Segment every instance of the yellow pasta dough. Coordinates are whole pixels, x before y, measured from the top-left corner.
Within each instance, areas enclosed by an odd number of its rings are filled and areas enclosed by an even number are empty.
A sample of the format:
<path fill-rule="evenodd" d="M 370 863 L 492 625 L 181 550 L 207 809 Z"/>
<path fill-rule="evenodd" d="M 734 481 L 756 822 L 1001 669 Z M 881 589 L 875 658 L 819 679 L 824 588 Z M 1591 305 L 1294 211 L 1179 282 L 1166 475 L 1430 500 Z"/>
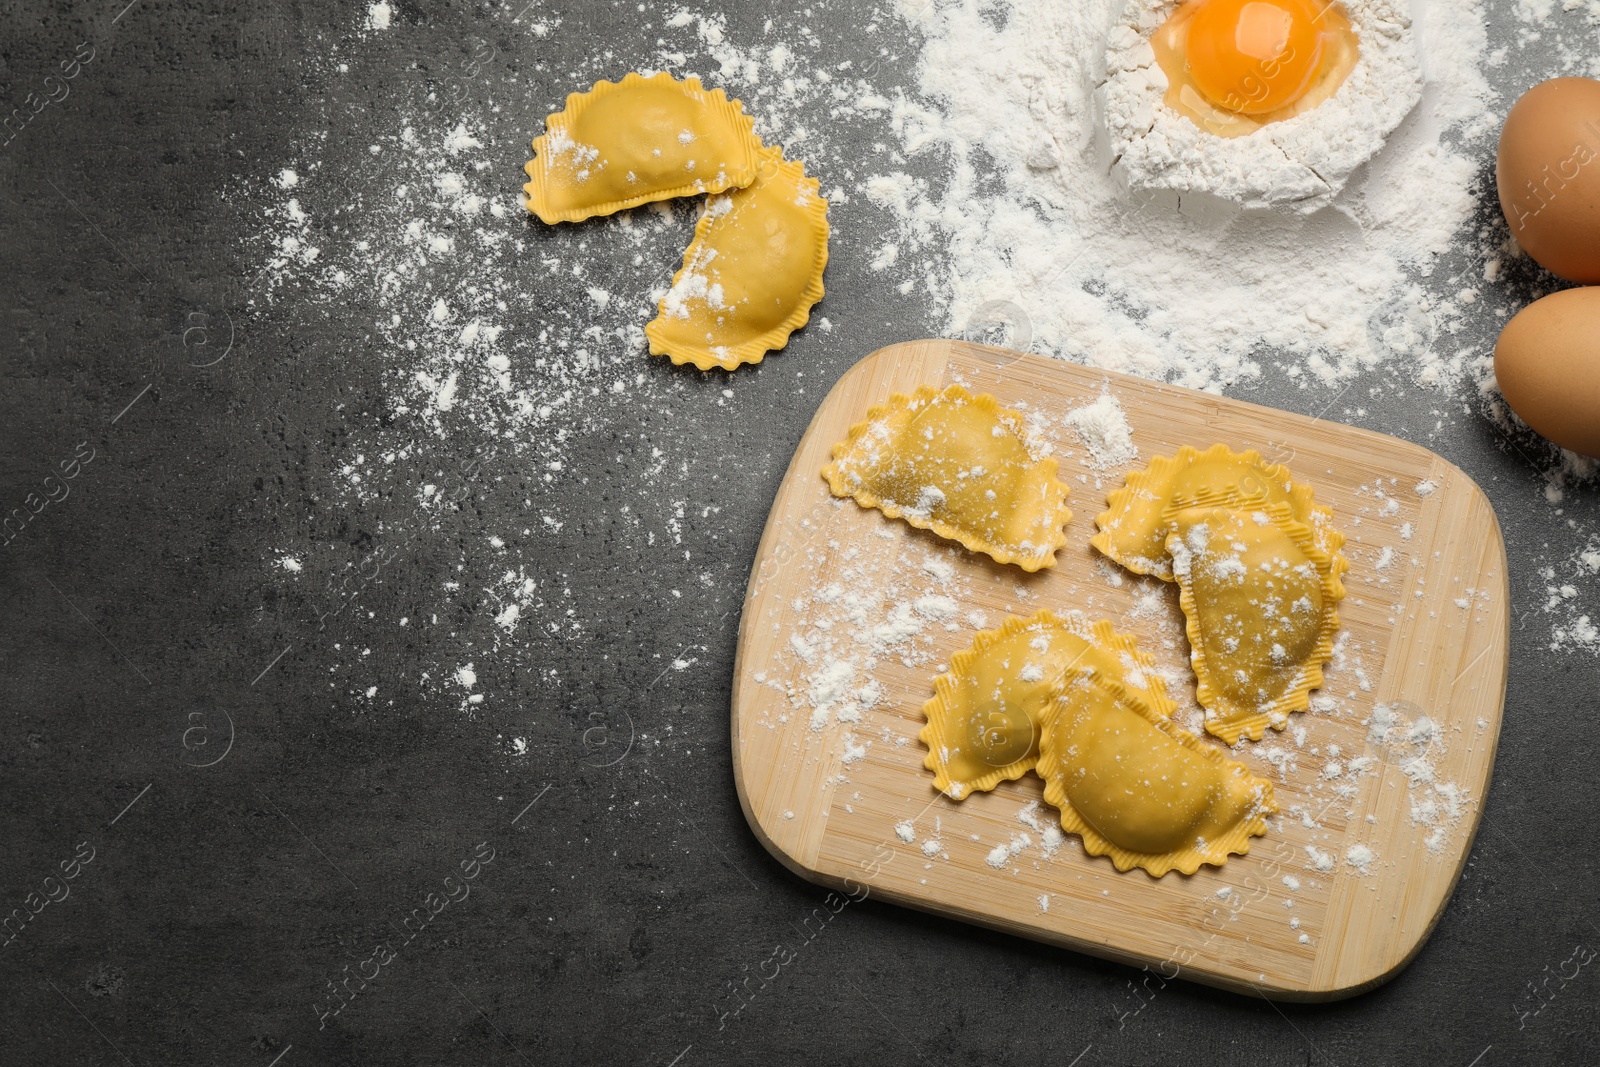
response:
<path fill-rule="evenodd" d="M 670 290 L 660 302 L 657 318 L 645 328 L 652 354 L 667 354 L 675 364 L 691 363 L 703 370 L 715 366 L 730 370 L 744 363 L 760 363 L 767 351 L 784 347 L 790 334 L 808 321 L 811 307 L 823 296 L 823 275 L 828 253 L 827 205 L 816 179 L 807 178 L 800 163 L 784 160 L 780 149 L 762 149 L 757 177 L 748 187 L 710 198 Z"/>
<path fill-rule="evenodd" d="M 866 419 L 852 427 L 847 439 L 833 446 L 833 461 L 822 471 L 833 493 L 963 544 L 969 549 L 1031 572 L 1054 566 L 1056 550 L 1066 543 L 1064 528 L 1072 513 L 1065 503 L 1070 488 L 1057 478 L 1058 463 L 1027 433 L 1020 414 L 1004 409 L 988 394 L 973 395 L 957 384 L 940 391 L 924 385 L 911 398 L 899 393 L 868 411 Z"/>
<path fill-rule="evenodd" d="M 1344 563 L 1319 548 L 1309 526 L 1293 518 L 1290 504 L 1281 502 L 1250 507 L 1185 506 L 1181 498 L 1172 512 L 1172 531 L 1167 541 L 1186 619 L 1199 701 L 1206 713 L 1206 730 L 1232 745 L 1243 735 L 1258 741 L 1268 726 L 1282 730 L 1290 714 L 1309 707 L 1309 691 L 1323 684 L 1322 666 L 1330 657 L 1338 620 L 1335 604 L 1344 595 L 1339 575 Z"/>
<path fill-rule="evenodd" d="M 1064 620 L 1046 609 L 1029 617 L 1011 616 L 1000 628 L 978 633 L 971 647 L 953 656 L 948 671 L 935 680 L 936 695 L 923 706 L 927 724 L 919 736 L 929 750 L 924 765 L 935 774 L 935 787 L 957 801 L 973 792 L 992 790 L 1000 781 L 1017 779 L 1036 766 L 1041 733 L 1054 689 L 1067 669 L 1092 671 L 1125 684 L 1163 714 L 1174 711 L 1151 657 L 1139 651 L 1133 637 L 1116 634 L 1106 620 L 1090 625 L 1076 614 Z"/>
<path fill-rule="evenodd" d="M 1295 482 L 1285 466 L 1266 463 L 1255 450 L 1236 454 L 1220 443 L 1203 452 L 1185 445 L 1172 457 L 1156 457 L 1145 470 L 1130 474 L 1125 485 L 1108 495 L 1108 508 L 1095 519 L 1099 531 L 1090 541 L 1097 549 L 1131 571 L 1172 580 L 1171 562 L 1165 551 L 1166 537 L 1171 531 L 1170 508 L 1174 498 L 1205 499 L 1220 506 L 1249 501 L 1288 504 L 1294 519 L 1310 526 L 1321 548 L 1334 555 L 1344 539 L 1330 524 L 1331 510 L 1315 505 L 1310 487 Z"/>
<path fill-rule="evenodd" d="M 1192 875 L 1202 864 L 1221 865 L 1229 855 L 1248 853 L 1250 838 L 1266 832 L 1266 817 L 1278 811 L 1270 782 L 1250 775 L 1243 765 L 1226 758 L 1219 749 L 1174 726 L 1167 717 L 1123 684 L 1093 672 L 1067 671 L 1059 687 L 1042 737 L 1038 771 L 1045 780 L 1045 798 L 1059 809 L 1062 829 L 1081 836 L 1087 854 L 1109 856 L 1120 872 L 1138 866 L 1157 878 L 1173 870 Z"/>
<path fill-rule="evenodd" d="M 605 215 L 655 201 L 741 187 L 755 180 L 761 143 L 739 101 L 729 101 L 721 89 L 706 91 L 694 77 L 680 81 L 663 72 L 647 77 L 632 72 L 616 83 L 600 80 L 589 92 L 570 94 L 563 111 L 549 117 L 545 133 L 533 142 L 534 158 L 524 166 L 530 180 L 525 186 L 528 209 L 549 224 Z"/>

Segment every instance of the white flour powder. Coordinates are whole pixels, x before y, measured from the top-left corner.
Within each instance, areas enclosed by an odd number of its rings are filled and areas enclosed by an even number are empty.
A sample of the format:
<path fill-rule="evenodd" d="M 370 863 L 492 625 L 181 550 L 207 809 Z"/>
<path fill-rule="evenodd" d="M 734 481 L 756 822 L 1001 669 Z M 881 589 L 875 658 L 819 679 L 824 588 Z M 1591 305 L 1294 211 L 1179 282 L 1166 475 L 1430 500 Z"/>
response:
<path fill-rule="evenodd" d="M 1176 194 L 1128 194 L 1116 180 L 1094 96 L 1108 35 L 1124 9 L 1122 0 L 1014 0 L 997 20 L 988 0 L 932 4 L 901 0 L 907 22 L 926 38 L 919 68 L 920 88 L 932 107 L 907 97 L 896 102 L 893 121 L 907 153 L 947 158 L 949 179 L 938 187 L 895 173 L 866 186 L 868 196 L 895 209 L 906 245 L 931 249 L 940 238 L 947 249 L 898 263 L 920 265 L 920 284 L 954 331 L 986 300 L 1010 300 L 1026 309 L 1039 350 L 1094 365 L 1212 390 L 1259 373 L 1258 352 L 1268 346 L 1292 358 L 1285 372 L 1336 383 L 1380 362 L 1391 352 L 1371 337 L 1368 321 L 1396 299 L 1416 304 L 1419 317 L 1439 316 L 1407 276 L 1449 246 L 1477 204 L 1469 189 L 1477 158 L 1440 142 L 1446 130 L 1455 138 L 1480 136 L 1493 128 L 1480 66 L 1485 37 L 1480 3 L 1419 0 L 1416 30 L 1427 80 L 1422 105 L 1368 169 L 1350 182 L 1331 208 L 1308 218 L 1243 216 L 1236 210 L 1180 202 Z"/>
<path fill-rule="evenodd" d="M 1120 403 L 1112 393 L 1105 391 L 1093 402 L 1069 411 L 1063 421 L 1074 430 L 1080 442 L 1090 454 L 1092 467 L 1099 470 L 1124 467 L 1137 457 L 1138 451 L 1132 440 L 1131 431 Z"/>
<path fill-rule="evenodd" d="M 1281 207 L 1309 213 L 1332 202 L 1354 170 L 1372 157 L 1421 97 L 1421 73 L 1408 15 L 1392 0 L 1345 0 L 1344 8 L 1360 41 L 1360 61 L 1331 97 L 1309 111 L 1238 138 L 1219 138 L 1161 103 L 1168 84 L 1148 37 L 1178 9 L 1180 0 L 1130 0 L 1111 32 L 1104 84 L 1099 95 L 1119 173 L 1134 189 L 1163 189 L 1186 194 L 1213 194 L 1248 207 Z"/>
<path fill-rule="evenodd" d="M 1595 621 L 1600 615 L 1591 616 L 1587 606 L 1593 602 L 1593 592 L 1600 583 L 1600 537 L 1596 537 L 1559 567 L 1549 566 L 1541 569 L 1540 576 L 1545 582 L 1544 612 L 1553 618 L 1550 647 L 1552 651 L 1578 650 L 1600 654 L 1600 628 Z"/>

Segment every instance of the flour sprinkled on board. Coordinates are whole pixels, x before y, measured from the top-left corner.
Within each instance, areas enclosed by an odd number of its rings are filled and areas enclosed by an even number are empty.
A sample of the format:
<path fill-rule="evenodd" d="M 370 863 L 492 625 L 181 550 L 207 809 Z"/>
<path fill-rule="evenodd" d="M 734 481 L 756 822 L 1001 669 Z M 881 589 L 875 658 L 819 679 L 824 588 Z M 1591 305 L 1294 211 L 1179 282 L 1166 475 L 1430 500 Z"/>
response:
<path fill-rule="evenodd" d="M 806 586 L 814 591 L 793 600 L 794 624 L 787 637 L 783 655 L 800 682 L 783 682 L 764 671 L 756 680 L 782 693 L 791 712 L 806 714 L 812 734 L 820 736 L 833 724 L 857 725 L 883 699 L 884 689 L 875 672 L 887 665 L 938 673 L 931 640 L 934 634 L 966 632 L 969 620 L 960 617 L 961 598 L 967 594 L 970 578 L 957 568 L 959 548 L 927 548 L 897 525 L 878 528 L 880 545 L 868 552 L 852 545 L 831 559 L 802 558 L 789 561 L 787 568 L 802 567 L 816 576 Z M 777 726 L 788 721 L 788 713 L 781 713 L 768 725 Z M 846 500 L 829 504 L 835 509 L 855 506 Z"/>
<path fill-rule="evenodd" d="M 1138 451 L 1132 440 L 1131 431 L 1121 404 L 1112 391 L 1106 390 L 1093 402 L 1071 410 L 1064 417 L 1065 424 L 1073 430 L 1079 441 L 1089 453 L 1091 466 L 1100 471 L 1127 465 L 1137 458 Z"/>
<path fill-rule="evenodd" d="M 1371 869 L 1376 857 L 1372 849 L 1364 844 L 1351 845 L 1346 851 L 1345 859 L 1348 864 L 1364 875 L 1371 873 Z"/>

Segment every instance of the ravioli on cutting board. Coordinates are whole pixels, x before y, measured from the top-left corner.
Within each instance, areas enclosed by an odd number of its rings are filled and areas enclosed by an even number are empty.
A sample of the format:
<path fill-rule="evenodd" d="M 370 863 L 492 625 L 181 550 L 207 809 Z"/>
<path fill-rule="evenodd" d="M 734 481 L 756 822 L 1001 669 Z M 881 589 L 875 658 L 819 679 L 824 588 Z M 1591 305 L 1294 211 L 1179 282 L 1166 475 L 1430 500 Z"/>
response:
<path fill-rule="evenodd" d="M 972 793 L 991 790 L 1002 781 L 1018 779 L 1036 766 L 1040 739 L 1060 676 L 1069 669 L 1088 670 L 1126 685 L 1154 708 L 1169 716 L 1174 709 L 1151 656 L 1139 650 L 1134 637 L 1117 634 L 1106 620 L 1091 624 L 1078 615 L 1062 618 L 1046 608 L 1029 617 L 1011 616 L 1000 628 L 977 633 L 971 646 L 952 657 L 948 671 L 935 680 L 935 696 L 922 708 L 927 722 L 919 737 L 929 750 L 924 765 L 935 774 L 935 787 L 956 801 Z"/>
<path fill-rule="evenodd" d="M 1232 746 L 1242 736 L 1259 741 L 1268 726 L 1283 730 L 1290 714 L 1308 708 L 1310 690 L 1320 687 L 1339 623 L 1335 604 L 1344 596 L 1336 561 L 1318 546 L 1309 527 L 1293 518 L 1289 504 L 1281 502 L 1253 507 L 1178 506 L 1167 545 L 1179 586 L 1206 730 Z"/>
<path fill-rule="evenodd" d="M 1172 528 L 1170 512 L 1175 497 L 1227 506 L 1244 501 L 1290 504 L 1292 518 L 1311 526 L 1320 546 L 1331 554 L 1337 553 L 1345 537 L 1331 525 L 1332 510 L 1315 504 L 1310 486 L 1296 482 L 1286 466 L 1266 462 L 1254 449 L 1236 454 L 1220 442 L 1203 452 L 1185 444 L 1171 457 L 1155 457 L 1145 469 L 1128 475 L 1124 486 L 1108 494 L 1108 508 L 1096 517 L 1097 532 L 1090 543 L 1108 557 L 1133 572 L 1173 580 L 1171 561 L 1166 552 L 1166 539 Z"/>
<path fill-rule="evenodd" d="M 1192 875 L 1201 865 L 1222 865 L 1230 855 L 1249 852 L 1249 838 L 1266 833 L 1268 816 L 1278 811 L 1270 782 L 1254 776 L 1215 747 L 1174 725 L 1165 713 L 1126 686 L 1096 673 L 1069 670 L 1060 684 L 1041 741 L 1038 771 L 1045 780 L 1044 798 L 1059 809 L 1062 829 L 1080 836 L 1087 854 L 1109 857 L 1120 872 L 1137 867 L 1158 878 L 1173 870 Z"/>
<path fill-rule="evenodd" d="M 1283 729 L 1290 714 L 1307 709 L 1310 690 L 1320 687 L 1339 621 L 1335 606 L 1344 596 L 1344 536 L 1332 523 L 1332 509 L 1315 504 L 1311 487 L 1296 481 L 1285 466 L 1266 463 L 1255 450 L 1237 453 L 1219 443 L 1203 452 L 1185 445 L 1172 457 L 1157 457 L 1108 496 L 1108 508 L 1097 517 L 1098 531 L 1090 543 L 1129 570 L 1179 582 L 1200 703 L 1206 712 L 1206 730 L 1232 745 L 1242 736 L 1259 741 L 1267 727 Z"/>
<path fill-rule="evenodd" d="M 1072 513 L 1065 503 L 1071 489 L 1057 477 L 1058 463 L 1027 431 L 1021 415 L 1003 408 L 991 394 L 974 395 L 958 384 L 939 391 L 924 385 L 912 395 L 893 394 L 885 404 L 874 406 L 833 449 L 833 460 L 822 472 L 833 493 L 958 542 L 971 550 L 1030 572 L 1054 566 L 1056 550 L 1066 543 L 1064 528 Z"/>

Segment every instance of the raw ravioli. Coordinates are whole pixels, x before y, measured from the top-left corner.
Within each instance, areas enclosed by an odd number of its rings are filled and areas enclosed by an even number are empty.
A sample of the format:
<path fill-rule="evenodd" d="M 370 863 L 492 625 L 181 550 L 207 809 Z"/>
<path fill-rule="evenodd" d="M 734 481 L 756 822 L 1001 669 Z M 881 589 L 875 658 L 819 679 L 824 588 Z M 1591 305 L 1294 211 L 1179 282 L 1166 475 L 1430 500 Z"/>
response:
<path fill-rule="evenodd" d="M 1087 854 L 1109 856 L 1120 872 L 1139 867 L 1158 878 L 1173 870 L 1192 875 L 1202 864 L 1222 865 L 1230 855 L 1248 853 L 1250 838 L 1266 832 L 1266 817 L 1278 811 L 1270 782 L 1254 776 L 1215 747 L 1173 725 L 1166 715 L 1124 684 L 1093 672 L 1067 671 L 1058 690 L 1042 740 L 1038 771 L 1045 780 L 1045 798 L 1059 809 L 1062 829 L 1081 836 Z"/>
<path fill-rule="evenodd" d="M 923 385 L 911 398 L 899 393 L 868 411 L 866 419 L 852 427 L 846 440 L 834 445 L 833 460 L 822 472 L 833 493 L 963 544 L 969 549 L 1032 572 L 1055 565 L 1055 551 L 1066 543 L 1064 527 L 1072 515 L 1065 502 L 1070 488 L 1057 478 L 1058 462 L 1026 432 L 1021 415 L 1002 408 L 991 394 L 973 395 L 957 384 L 940 391 Z"/>
<path fill-rule="evenodd" d="M 1040 736 L 1055 687 L 1067 669 L 1092 671 L 1125 684 L 1166 716 L 1176 708 L 1167 698 L 1152 657 L 1139 651 L 1133 637 L 1116 634 L 1105 620 L 1091 625 L 1075 614 L 1064 620 L 1047 609 L 1028 617 L 1012 616 L 998 629 L 977 633 L 972 646 L 952 657 L 949 670 L 935 680 L 936 695 L 923 706 L 927 724 L 919 736 L 929 750 L 924 765 L 935 774 L 935 787 L 957 801 L 972 792 L 992 790 L 1000 781 L 1020 778 L 1037 764 Z"/>
<path fill-rule="evenodd" d="M 1254 508 L 1184 507 L 1180 499 L 1167 542 L 1185 613 L 1193 667 L 1198 681 L 1197 697 L 1206 713 L 1205 730 L 1232 745 L 1243 735 L 1258 741 L 1268 726 L 1282 730 L 1291 713 L 1308 708 L 1310 690 L 1320 687 L 1339 623 L 1335 605 L 1344 593 L 1339 577 L 1343 562 L 1318 547 L 1310 527 L 1294 519 L 1288 503 L 1262 504 Z"/>
<path fill-rule="evenodd" d="M 632 72 L 616 83 L 602 80 L 587 92 L 568 95 L 565 109 L 547 119 L 546 133 L 533 142 L 534 158 L 524 166 L 530 180 L 525 186 L 528 209 L 549 224 L 606 215 L 650 202 L 741 187 L 755 180 L 761 143 L 739 101 L 729 101 L 721 89 L 706 91 L 694 76 L 680 82 L 664 72 L 647 77 Z"/>
<path fill-rule="evenodd" d="M 1172 527 L 1170 512 L 1173 500 L 1179 497 L 1225 506 L 1250 501 L 1269 504 L 1287 502 L 1293 518 L 1310 526 L 1320 547 L 1331 555 L 1337 554 L 1345 538 L 1330 525 L 1332 510 L 1314 504 L 1310 487 L 1294 481 L 1286 466 L 1266 463 L 1255 450 L 1236 454 L 1220 443 L 1203 452 L 1184 445 L 1173 457 L 1155 457 L 1145 470 L 1128 475 L 1125 486 L 1108 494 L 1108 509 L 1095 518 L 1099 530 L 1090 543 L 1126 569 L 1172 581 L 1172 567 L 1164 546 Z"/>
<path fill-rule="evenodd" d="M 785 161 L 779 148 L 762 149 L 757 177 L 748 187 L 709 199 L 671 289 L 659 303 L 658 316 L 645 329 L 652 354 L 667 354 L 675 364 L 692 363 L 702 371 L 714 366 L 730 370 L 745 363 L 759 363 L 768 351 L 784 347 L 790 334 L 808 321 L 811 307 L 824 295 L 823 275 L 828 253 L 827 201 L 820 196 L 818 180 L 806 177 L 800 162 Z"/>

